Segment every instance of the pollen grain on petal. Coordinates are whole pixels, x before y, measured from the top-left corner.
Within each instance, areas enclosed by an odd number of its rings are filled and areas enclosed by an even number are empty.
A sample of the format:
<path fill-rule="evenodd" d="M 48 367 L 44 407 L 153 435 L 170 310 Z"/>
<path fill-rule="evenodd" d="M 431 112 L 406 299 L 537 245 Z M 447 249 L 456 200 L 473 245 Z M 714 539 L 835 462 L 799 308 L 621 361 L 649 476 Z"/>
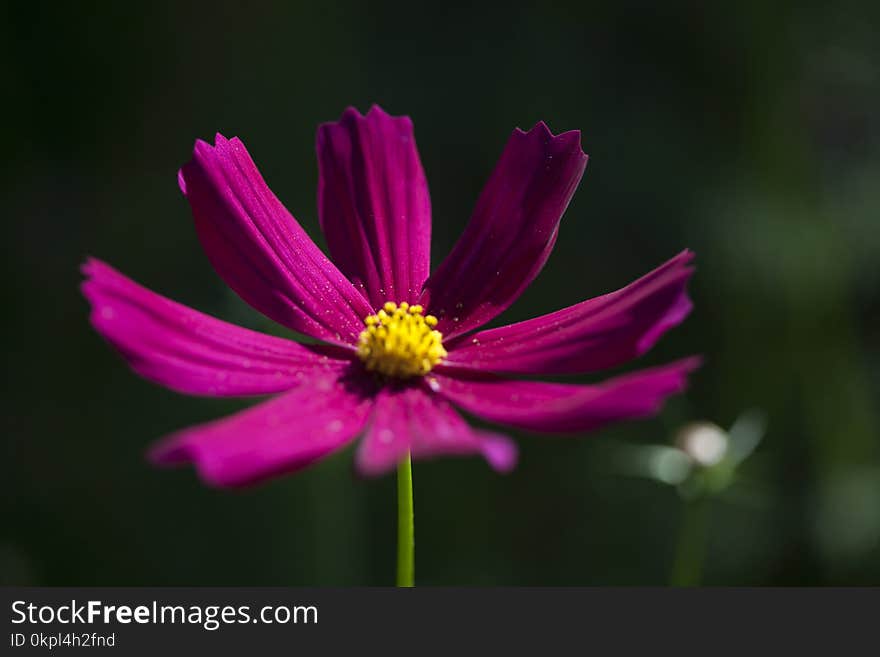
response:
<path fill-rule="evenodd" d="M 432 315 L 424 315 L 423 306 L 405 303 L 386 302 L 378 312 L 364 319 L 365 329 L 360 333 L 357 353 L 367 370 L 392 378 L 405 379 L 426 374 L 448 354 L 442 344 L 443 334 L 433 328 L 437 325 L 437 318 Z"/>

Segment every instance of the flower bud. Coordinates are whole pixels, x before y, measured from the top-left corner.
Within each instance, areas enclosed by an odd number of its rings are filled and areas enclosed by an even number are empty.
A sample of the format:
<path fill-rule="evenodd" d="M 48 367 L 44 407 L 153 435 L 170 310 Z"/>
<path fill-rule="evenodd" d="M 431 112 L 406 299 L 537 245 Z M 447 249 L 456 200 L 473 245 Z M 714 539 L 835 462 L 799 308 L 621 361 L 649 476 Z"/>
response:
<path fill-rule="evenodd" d="M 694 422 L 686 425 L 679 430 L 676 439 L 676 444 L 680 450 L 689 456 L 695 464 L 704 467 L 709 467 L 717 464 L 723 459 L 728 450 L 728 437 L 725 431 L 713 423 L 707 422 Z"/>

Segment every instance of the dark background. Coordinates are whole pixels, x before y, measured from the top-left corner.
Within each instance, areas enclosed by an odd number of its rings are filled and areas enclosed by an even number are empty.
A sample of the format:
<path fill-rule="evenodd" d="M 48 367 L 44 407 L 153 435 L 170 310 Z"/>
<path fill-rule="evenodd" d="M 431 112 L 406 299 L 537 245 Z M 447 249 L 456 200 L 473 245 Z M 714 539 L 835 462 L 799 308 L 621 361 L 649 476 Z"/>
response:
<path fill-rule="evenodd" d="M 696 250 L 698 270 L 691 287 L 696 311 L 638 365 L 700 352 L 707 360 L 686 394 L 671 401 L 659 417 L 572 439 L 520 435 L 521 464 L 512 475 L 498 476 L 477 459 L 416 463 L 417 580 L 424 584 L 659 584 L 668 583 L 684 507 L 676 489 L 625 473 L 614 450 L 637 444 L 668 443 L 682 423 L 705 419 L 726 427 L 749 408 L 767 416 L 767 436 L 727 490 L 712 501 L 705 584 L 880 584 L 880 339 L 880 80 L 877 2 L 844 1 L 814 5 L 756 1 L 737 3 L 536 3 L 494 9 L 479 3 L 464 11 L 412 3 L 395 7 L 371 3 L 3 3 L 0 32 L 4 125 L 0 187 L 3 210 L 4 455 L 0 467 L 0 582 L 20 584 L 389 584 L 394 576 L 395 479 L 360 481 L 352 475 L 350 449 L 306 471 L 241 493 L 207 489 L 188 471 L 153 470 L 142 458 L 147 444 L 173 429 L 229 413 L 243 402 L 185 398 L 138 379 L 89 327 L 77 266 L 93 254 L 163 294 L 230 321 L 273 331 L 214 275 L 198 244 L 175 178 L 196 137 L 241 136 L 272 188 L 317 239 L 314 128 L 352 104 L 365 111 L 372 102 L 413 118 L 434 207 L 434 263 L 450 249 L 512 128 L 545 119 L 554 131 L 579 128 L 591 160 L 546 269 L 504 320 L 522 319 L 618 288 L 687 247 Z"/>

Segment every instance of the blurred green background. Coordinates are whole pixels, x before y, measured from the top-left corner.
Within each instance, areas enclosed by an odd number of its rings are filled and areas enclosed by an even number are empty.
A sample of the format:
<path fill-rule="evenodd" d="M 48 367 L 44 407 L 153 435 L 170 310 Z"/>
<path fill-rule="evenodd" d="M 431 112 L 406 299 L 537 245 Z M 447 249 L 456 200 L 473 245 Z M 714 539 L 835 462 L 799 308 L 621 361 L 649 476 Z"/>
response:
<path fill-rule="evenodd" d="M 363 482 L 352 475 L 350 449 L 300 474 L 237 493 L 201 487 L 191 470 L 155 471 L 142 458 L 147 444 L 171 430 L 232 412 L 244 402 L 186 398 L 138 379 L 89 327 L 77 266 L 93 254 L 163 294 L 230 321 L 268 330 L 268 323 L 238 300 L 212 271 L 198 244 L 175 177 L 195 141 L 218 131 L 242 137 L 274 191 L 317 239 L 314 128 L 352 104 L 365 111 L 372 102 L 413 118 L 434 204 L 434 263 L 452 246 L 511 129 L 545 119 L 554 131 L 580 128 L 591 160 L 547 267 L 504 321 L 540 314 L 622 286 L 688 246 L 696 251 L 698 271 L 691 286 L 695 313 L 637 365 L 700 352 L 707 360 L 686 394 L 671 401 L 659 417 L 570 439 L 520 435 L 521 465 L 512 475 L 498 476 L 476 458 L 415 464 L 417 579 L 421 584 L 667 584 L 681 532 L 684 506 L 676 488 L 634 474 L 620 456 L 647 444 L 670 444 L 682 423 L 706 419 L 727 428 L 749 408 L 765 414 L 767 435 L 709 507 L 703 580 L 706 584 L 880 584 L 880 183 L 880 4 L 845 0 L 833 3 L 595 2 L 532 3 L 498 9 L 478 4 L 463 12 L 435 4 L 236 2 L 68 3 L 4 2 L 0 24 L 0 68 L 4 80 L 3 215 L 4 455 L 0 464 L 0 582 L 17 584 L 389 584 L 394 580 L 395 490 L 393 477 Z"/>

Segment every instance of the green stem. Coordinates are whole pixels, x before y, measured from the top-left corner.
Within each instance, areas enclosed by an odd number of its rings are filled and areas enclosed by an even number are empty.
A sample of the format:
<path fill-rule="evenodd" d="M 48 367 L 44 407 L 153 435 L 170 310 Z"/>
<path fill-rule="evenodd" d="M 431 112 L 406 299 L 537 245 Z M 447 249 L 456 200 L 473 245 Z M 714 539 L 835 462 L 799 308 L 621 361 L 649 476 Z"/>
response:
<path fill-rule="evenodd" d="M 691 587 L 700 585 L 705 557 L 709 515 L 709 499 L 703 496 L 684 502 L 683 516 L 670 580 L 671 586 L 684 587 Z"/>
<path fill-rule="evenodd" d="M 397 587 L 414 587 L 414 551 L 415 547 L 414 532 L 414 514 L 411 455 L 408 453 L 398 466 L 398 538 L 397 561 Z"/>

